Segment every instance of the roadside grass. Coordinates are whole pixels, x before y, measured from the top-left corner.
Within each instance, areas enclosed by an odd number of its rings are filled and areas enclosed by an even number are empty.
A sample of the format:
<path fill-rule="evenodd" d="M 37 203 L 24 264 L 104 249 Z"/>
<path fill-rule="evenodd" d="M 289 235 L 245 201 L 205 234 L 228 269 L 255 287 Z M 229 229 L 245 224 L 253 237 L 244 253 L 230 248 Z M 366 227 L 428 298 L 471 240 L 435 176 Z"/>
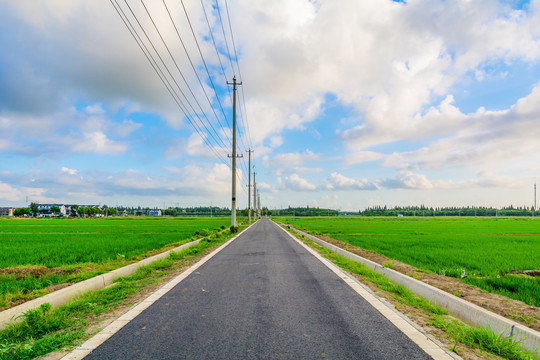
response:
<path fill-rule="evenodd" d="M 499 294 L 540 308 L 540 277 L 512 275 L 511 270 L 540 270 L 540 229 L 530 218 L 413 217 L 396 218 L 392 217 L 281 217 L 280 221 L 288 223 L 299 229 L 326 236 L 385 256 L 433 273 L 456 278 L 463 282 L 476 286 L 486 291 Z"/>
<path fill-rule="evenodd" d="M 215 233 L 209 236 L 199 243 L 183 250 L 172 253 L 169 257 L 158 260 L 146 266 L 139 268 L 137 272 L 129 276 L 117 279 L 111 287 L 87 293 L 67 304 L 54 309 L 48 303 L 42 305 L 39 309 L 30 310 L 23 315 L 22 321 L 10 324 L 4 329 L 0 331 L 0 360 L 31 359 L 64 348 L 72 346 L 87 336 L 88 325 L 102 314 L 113 310 L 146 286 L 159 283 L 165 275 L 174 270 L 176 264 L 189 262 L 207 250 L 216 247 L 235 235 L 227 231 L 222 233 Z"/>
<path fill-rule="evenodd" d="M 392 300 L 398 303 L 397 309 L 400 303 L 422 311 L 433 326 L 443 331 L 454 344 L 451 350 L 455 352 L 459 344 L 512 360 L 531 360 L 539 358 L 519 345 L 517 341 L 497 334 L 489 328 L 471 326 L 450 316 L 446 310 L 415 294 L 403 286 L 395 283 L 378 273 L 370 269 L 362 264 L 346 258 L 328 249 L 321 246 L 290 229 L 288 231 L 296 237 L 315 249 L 323 256 L 341 268 L 359 276 L 379 289 L 390 295 Z"/>
<path fill-rule="evenodd" d="M 206 235 L 217 229 L 225 229 L 228 218 L 144 218 L 68 219 L 0 219 L 0 311 L 11 306 L 42 296 L 57 289 L 110 271 L 184 244 Z"/>

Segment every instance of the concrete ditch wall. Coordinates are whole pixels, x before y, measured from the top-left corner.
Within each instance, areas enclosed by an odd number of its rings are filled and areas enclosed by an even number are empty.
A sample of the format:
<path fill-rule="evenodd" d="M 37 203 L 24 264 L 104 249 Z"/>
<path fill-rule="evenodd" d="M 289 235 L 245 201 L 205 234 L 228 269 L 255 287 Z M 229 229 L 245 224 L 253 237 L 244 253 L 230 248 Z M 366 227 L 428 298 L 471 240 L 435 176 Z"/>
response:
<path fill-rule="evenodd" d="M 0 330 L 4 328 L 11 322 L 15 322 L 21 320 L 24 313 L 29 310 L 37 308 L 45 303 L 50 303 L 53 308 L 60 306 L 81 295 L 90 291 L 101 289 L 111 284 L 118 278 L 128 276 L 134 273 L 141 267 L 148 265 L 153 262 L 167 257 L 173 252 L 177 252 L 195 245 L 199 243 L 203 239 L 198 239 L 162 253 L 149 257 L 138 262 L 83 281 L 54 292 L 0 312 Z"/>
<path fill-rule="evenodd" d="M 540 333 L 523 325 L 489 311 L 480 307 L 425 283 L 391 269 L 386 268 L 379 264 L 354 254 L 311 235 L 296 229 L 291 226 L 285 225 L 289 228 L 320 245 L 331 250 L 336 253 L 354 261 L 360 262 L 371 269 L 383 275 L 396 283 L 404 286 L 418 295 L 423 297 L 444 308 L 451 314 L 474 326 L 478 325 L 491 328 L 493 331 L 506 337 L 511 337 L 520 342 L 522 346 L 537 355 L 540 355 Z"/>

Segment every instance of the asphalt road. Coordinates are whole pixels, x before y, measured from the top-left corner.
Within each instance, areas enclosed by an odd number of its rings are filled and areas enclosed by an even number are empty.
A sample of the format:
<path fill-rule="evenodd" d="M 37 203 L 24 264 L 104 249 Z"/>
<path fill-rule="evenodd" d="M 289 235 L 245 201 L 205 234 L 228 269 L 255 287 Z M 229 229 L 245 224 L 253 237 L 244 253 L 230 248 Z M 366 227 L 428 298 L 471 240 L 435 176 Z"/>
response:
<path fill-rule="evenodd" d="M 262 219 L 137 317 L 90 354 L 84 359 L 287 359 L 430 359 L 430 357 L 332 272 L 268 219 Z"/>

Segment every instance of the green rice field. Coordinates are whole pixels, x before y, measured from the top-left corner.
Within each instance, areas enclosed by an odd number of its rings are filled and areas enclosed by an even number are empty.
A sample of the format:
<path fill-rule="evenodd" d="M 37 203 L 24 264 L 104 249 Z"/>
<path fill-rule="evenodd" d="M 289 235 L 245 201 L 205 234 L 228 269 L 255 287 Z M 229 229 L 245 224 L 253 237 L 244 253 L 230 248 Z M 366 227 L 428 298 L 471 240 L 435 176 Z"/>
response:
<path fill-rule="evenodd" d="M 0 308 L 44 294 L 49 286 L 70 282 L 76 282 L 139 260 L 166 247 L 178 246 L 217 229 L 230 227 L 230 218 L 226 217 L 201 218 L 109 218 L 45 219 L 16 219 L 10 218 L 0 219 Z M 31 270 L 40 266 L 39 272 Z"/>
<path fill-rule="evenodd" d="M 289 217 L 278 219 L 301 229 L 325 235 L 340 241 L 385 255 L 390 258 L 443 275 L 454 277 L 490 292 L 498 293 L 524 302 L 531 305 L 540 306 L 540 277 L 533 277 L 511 274 L 510 270 L 540 270 L 540 219 L 520 218 L 500 218 L 440 217 L 435 218 L 413 217 L 394 218 L 384 217 Z"/>

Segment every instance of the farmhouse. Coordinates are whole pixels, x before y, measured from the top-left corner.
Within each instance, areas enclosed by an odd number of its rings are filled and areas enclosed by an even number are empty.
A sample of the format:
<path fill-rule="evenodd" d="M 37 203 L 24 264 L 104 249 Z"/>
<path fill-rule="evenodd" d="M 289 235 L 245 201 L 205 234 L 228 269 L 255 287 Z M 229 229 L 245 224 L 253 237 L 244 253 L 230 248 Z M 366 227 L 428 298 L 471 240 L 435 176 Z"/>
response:
<path fill-rule="evenodd" d="M 161 210 L 159 209 L 151 209 L 147 211 L 147 215 L 150 216 L 162 216 Z"/>
<path fill-rule="evenodd" d="M 51 208 L 55 206 L 59 208 L 62 215 L 65 216 L 69 214 L 69 210 L 70 206 L 68 204 L 67 206 L 63 204 L 36 204 L 38 208 L 39 213 L 43 215 L 48 215 L 52 214 Z"/>
<path fill-rule="evenodd" d="M 16 208 L 8 207 L 0 207 L 0 216 L 13 216 L 13 212 L 15 209 Z"/>

